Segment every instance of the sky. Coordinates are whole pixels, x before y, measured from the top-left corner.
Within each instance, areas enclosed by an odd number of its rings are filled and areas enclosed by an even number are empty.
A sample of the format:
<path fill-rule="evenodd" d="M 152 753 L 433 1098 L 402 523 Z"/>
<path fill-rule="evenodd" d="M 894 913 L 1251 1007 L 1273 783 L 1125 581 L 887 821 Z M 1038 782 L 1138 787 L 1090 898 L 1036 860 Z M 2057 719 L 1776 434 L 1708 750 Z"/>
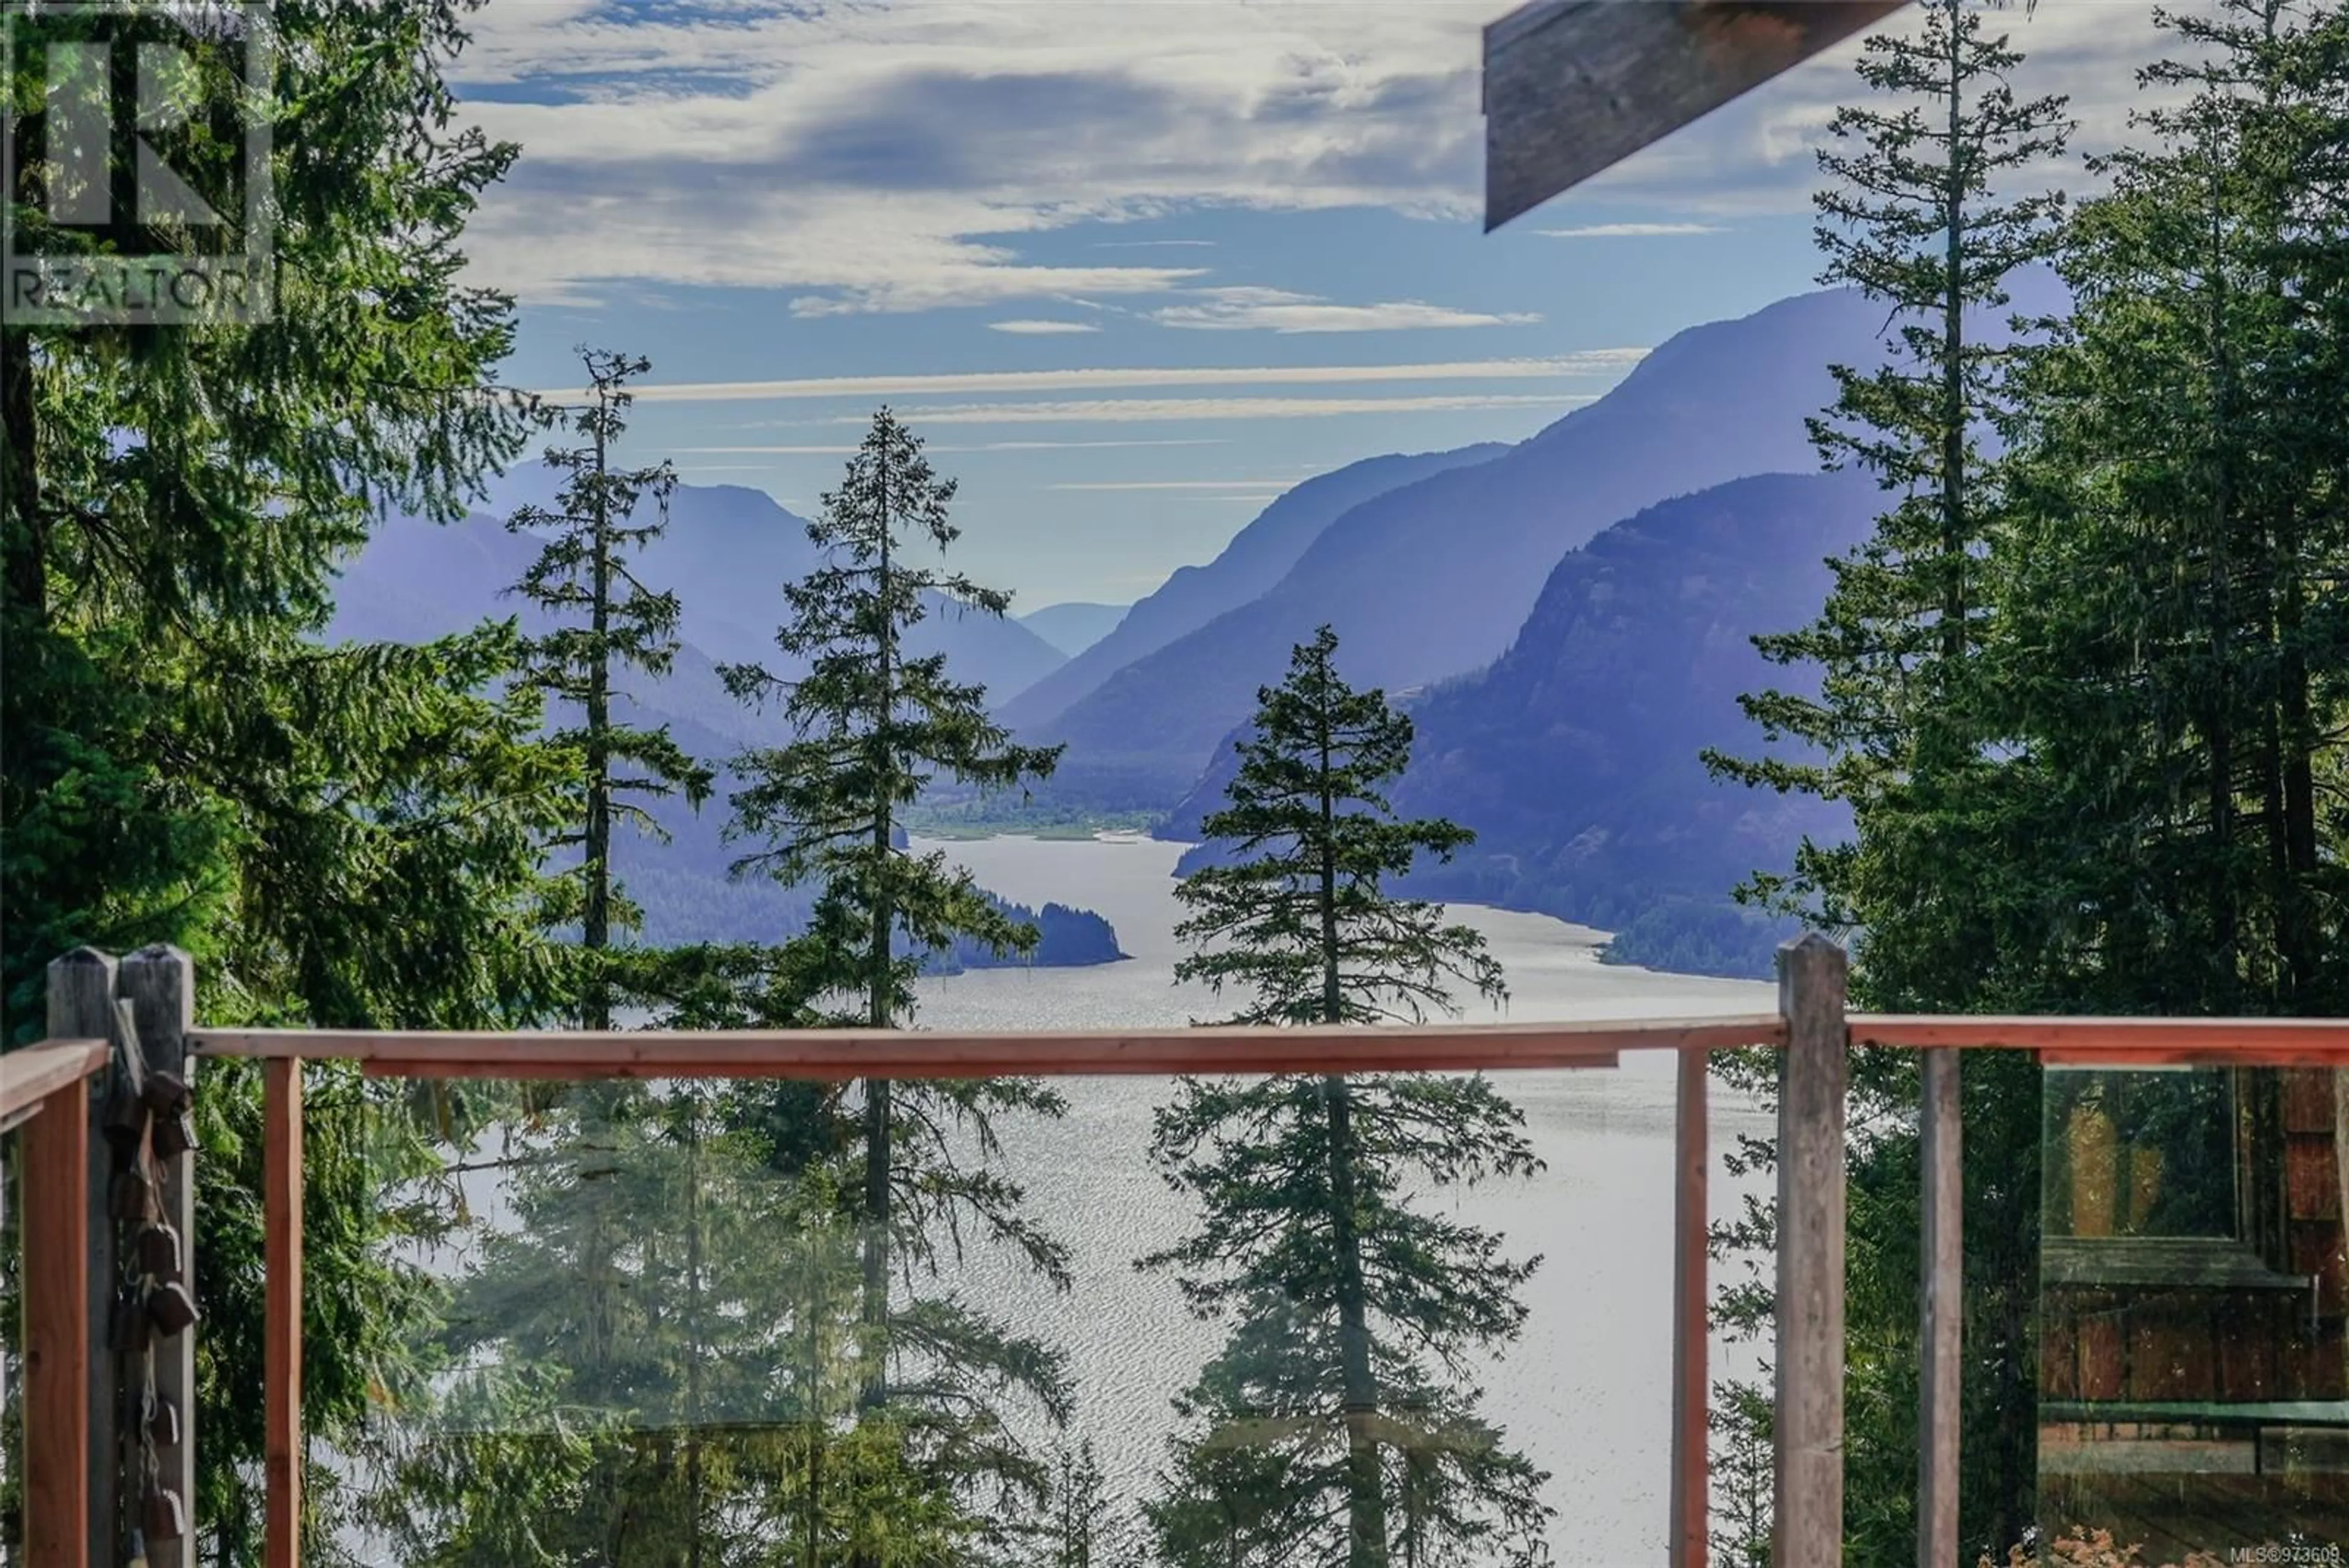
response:
<path fill-rule="evenodd" d="M 1015 614 L 1069 599 L 1130 603 L 1182 565 L 1204 562 L 1285 487 L 1364 456 L 1521 440 L 1601 393 L 1673 333 L 1816 286 L 1809 199 L 1835 103 L 1854 95 L 1854 40 L 1488 235 L 1482 232 L 1481 29 L 1509 0 L 922 0 L 844 5 L 767 0 L 490 0 L 451 74 L 468 118 L 523 152 L 468 230 L 471 277 L 516 296 L 522 333 L 506 380 L 550 393 L 577 387 L 579 345 L 647 356 L 627 456 L 672 462 L 688 483 L 753 485 L 803 514 L 815 509 L 877 405 L 894 407 L 957 483 L 958 565 L 1016 593 Z M 2114 146 L 2138 100 L 2133 72 L 2162 48 L 2147 0 L 2043 0 L 2006 20 L 2028 58 L 2014 89 L 2069 94 L 2084 151 Z M 2086 177 L 2068 165 L 2045 179 L 2077 189 Z"/>

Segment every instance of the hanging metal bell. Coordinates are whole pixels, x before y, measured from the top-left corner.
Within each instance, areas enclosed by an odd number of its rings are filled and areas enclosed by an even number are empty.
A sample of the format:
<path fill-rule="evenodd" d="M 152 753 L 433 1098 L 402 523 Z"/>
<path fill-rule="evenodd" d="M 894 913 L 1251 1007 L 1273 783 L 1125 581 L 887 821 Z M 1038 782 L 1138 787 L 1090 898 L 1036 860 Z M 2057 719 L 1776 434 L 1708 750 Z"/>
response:
<path fill-rule="evenodd" d="M 175 1279 L 181 1273 L 181 1239 L 175 1228 L 165 1221 L 144 1227 L 138 1239 L 139 1260 L 142 1272 L 158 1278 Z"/>
<path fill-rule="evenodd" d="M 167 1159 L 197 1147 L 192 1116 L 186 1110 L 176 1114 L 161 1116 L 154 1121 L 152 1128 L 152 1148 L 158 1158 Z"/>
<path fill-rule="evenodd" d="M 144 1536 L 152 1541 L 176 1541 L 185 1534 L 186 1526 L 184 1504 L 174 1490 L 151 1485 L 144 1497 Z"/>
<path fill-rule="evenodd" d="M 180 1412 L 176 1404 L 169 1396 L 159 1394 L 153 1396 L 148 1428 L 150 1439 L 159 1449 L 177 1446 L 181 1439 Z"/>
<path fill-rule="evenodd" d="M 143 1168 L 136 1165 L 117 1174 L 112 1191 L 112 1215 L 117 1220 L 141 1223 L 150 1219 L 155 1211 L 155 1196 L 152 1181 Z"/>
<path fill-rule="evenodd" d="M 199 1314 L 191 1296 L 181 1283 L 174 1280 L 160 1284 L 149 1293 L 146 1303 L 146 1316 L 152 1321 L 157 1330 L 166 1336 L 177 1334 L 192 1325 L 198 1320 Z"/>
<path fill-rule="evenodd" d="M 151 1113 L 144 1098 L 132 1091 L 127 1081 L 119 1081 L 109 1096 L 100 1132 L 115 1153 L 118 1165 L 129 1163 L 148 1132 Z"/>
<path fill-rule="evenodd" d="M 185 1114 L 191 1107 L 191 1095 L 188 1084 L 178 1075 L 164 1070 L 150 1070 L 144 1075 L 141 1088 L 141 1098 L 150 1111 L 159 1118 Z"/>
<path fill-rule="evenodd" d="M 134 1296 L 126 1295 L 116 1302 L 111 1321 L 109 1337 L 111 1347 L 119 1353 L 133 1355 L 143 1354 L 150 1347 L 152 1324 L 150 1314 Z"/>

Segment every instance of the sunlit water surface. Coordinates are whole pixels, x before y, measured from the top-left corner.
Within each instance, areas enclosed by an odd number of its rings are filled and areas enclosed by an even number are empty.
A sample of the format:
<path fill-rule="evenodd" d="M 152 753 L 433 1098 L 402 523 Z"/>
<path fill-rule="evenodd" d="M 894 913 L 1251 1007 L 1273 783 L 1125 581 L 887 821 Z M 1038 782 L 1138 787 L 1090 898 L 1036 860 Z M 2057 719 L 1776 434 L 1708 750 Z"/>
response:
<path fill-rule="evenodd" d="M 1668 1053 L 1630 1053 L 1616 1071 L 1528 1072 L 1505 1077 L 1546 1168 L 1538 1177 L 1435 1199 L 1544 1261 L 1528 1287 L 1526 1331 L 1484 1377 L 1488 1411 L 1550 1477 L 1554 1549 L 1560 1563 L 1619 1568 L 1663 1563 L 1668 1469 L 1673 1064 Z M 1151 1115 L 1165 1079 L 1070 1080 L 1067 1119 L 1003 1128 L 1010 1162 L 1039 1219 L 1071 1246 L 1078 1278 L 1072 1293 L 1056 1296 L 998 1261 L 974 1259 L 962 1276 L 973 1292 L 1070 1350 L 1081 1400 L 1077 1422 L 1124 1498 L 1146 1492 L 1174 1421 L 1169 1401 L 1220 1342 L 1222 1330 L 1188 1316 L 1172 1278 L 1136 1272 L 1132 1261 L 1181 1234 L 1188 1213 L 1147 1160 Z M 1096 910 L 1113 923 L 1128 961 L 1099 967 L 979 971 L 923 981 L 918 1023 L 936 1028 L 1086 1028 L 1183 1024 L 1225 1012 L 1203 987 L 1176 985 L 1173 866 L 1183 846 L 1119 836 L 1083 842 L 1008 837 L 936 845 L 994 892 L 1035 907 L 1049 899 Z M 1522 1021 L 1682 1016 L 1768 1011 L 1775 1005 L 1769 985 L 1660 973 L 1598 962 L 1602 933 L 1541 917 L 1457 905 L 1453 914 L 1481 930 L 1507 971 L 1507 1018 Z M 1713 1213 L 1734 1213 L 1744 1187 L 1721 1170 L 1718 1153 L 1767 1121 L 1715 1086 Z M 1753 1366 L 1744 1347 L 1716 1347 L 1713 1376 Z"/>
<path fill-rule="evenodd" d="M 1529 1314 L 1521 1337 L 1480 1371 L 1487 1415 L 1547 1473 L 1555 1557 L 1568 1568 L 1644 1568 L 1665 1562 L 1675 1064 L 1668 1052 L 1632 1052 L 1616 1070 L 1509 1073 L 1502 1079 L 1546 1168 L 1535 1178 L 1419 1198 L 1506 1235 L 1512 1255 L 1543 1260 L 1524 1294 Z M 1068 1443 L 1090 1440 L 1113 1487 L 1119 1519 L 1131 1528 L 1136 1501 L 1151 1492 L 1176 1418 L 1170 1401 L 1220 1344 L 1223 1328 L 1189 1316 L 1173 1277 L 1137 1271 L 1133 1261 L 1182 1235 L 1191 1213 L 1148 1159 L 1152 1113 L 1171 1089 L 1164 1077 L 1064 1079 L 1067 1116 L 1006 1118 L 996 1130 L 1034 1218 L 1070 1248 L 1074 1288 L 1059 1294 L 1005 1257 L 974 1250 L 944 1283 L 1068 1352 L 1080 1401 Z M 922 981 L 917 1026 L 1000 1030 L 1179 1026 L 1228 1012 L 1205 988 L 1174 984 L 1177 846 L 1114 835 L 1085 842 L 1007 837 L 936 844 L 993 891 L 1035 908 L 1049 900 L 1091 909 L 1112 920 L 1128 960 L 1096 967 L 986 970 Z M 1771 1011 L 1772 987 L 1599 964 L 1600 932 L 1537 916 L 1454 905 L 1452 914 L 1480 929 L 1507 974 L 1506 1018 L 1521 1021 L 1693 1016 Z M 1733 1214 L 1748 1184 L 1728 1178 L 1718 1159 L 1738 1133 L 1765 1129 L 1766 1119 L 1716 1086 L 1713 1095 L 1713 1215 Z M 472 1213 L 491 1231 L 515 1222 L 495 1176 L 480 1171 L 460 1179 Z M 1751 1347 L 1715 1345 L 1713 1376 L 1753 1370 Z M 453 1251 L 423 1260 L 437 1272 L 465 1272 L 470 1261 Z M 353 1539 L 361 1561 L 391 1563 L 380 1542 Z M 1048 1449 L 1061 1437 L 1021 1422 Z"/>

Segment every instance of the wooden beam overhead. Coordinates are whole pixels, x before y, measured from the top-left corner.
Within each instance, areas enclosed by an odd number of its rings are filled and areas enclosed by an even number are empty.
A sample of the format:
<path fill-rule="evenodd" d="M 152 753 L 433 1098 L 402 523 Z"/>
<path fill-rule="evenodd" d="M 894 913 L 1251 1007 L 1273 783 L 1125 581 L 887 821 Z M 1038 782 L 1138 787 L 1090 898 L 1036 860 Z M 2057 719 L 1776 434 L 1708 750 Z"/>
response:
<path fill-rule="evenodd" d="M 1484 109 L 1486 119 L 1486 231 L 1491 231 L 1897 10 L 1907 0 L 1533 0 L 1485 29 Z"/>

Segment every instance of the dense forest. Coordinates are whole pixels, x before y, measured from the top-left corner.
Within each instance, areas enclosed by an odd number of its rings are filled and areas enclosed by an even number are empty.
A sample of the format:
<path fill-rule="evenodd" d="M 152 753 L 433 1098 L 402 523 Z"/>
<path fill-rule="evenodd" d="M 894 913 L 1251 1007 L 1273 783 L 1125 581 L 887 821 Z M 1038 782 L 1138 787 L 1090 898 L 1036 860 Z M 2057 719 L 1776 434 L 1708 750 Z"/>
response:
<path fill-rule="evenodd" d="M 2022 96 L 2021 17 L 1959 4 L 1930 4 L 1914 36 L 1870 38 L 1821 159 L 1817 234 L 1829 280 L 1857 286 L 1896 323 L 1898 355 L 1884 368 L 1839 369 L 1840 395 L 1812 426 L 1826 460 L 1877 477 L 1887 501 L 1869 539 L 1840 560 L 1820 613 L 1760 646 L 1805 681 L 1746 699 L 1763 737 L 1800 742 L 1795 756 L 1711 755 L 1725 776 L 1847 807 L 1855 832 L 1805 843 L 1789 875 L 1757 877 L 1744 890 L 1754 906 L 1850 936 L 1854 1004 L 1890 1012 L 2208 1015 L 2349 1013 L 2349 12 L 2324 0 L 2227 0 L 2164 16 L 2171 55 L 2139 72 L 2153 99 L 2121 148 L 2086 150 L 2095 193 L 2072 203 L 2044 183 L 2075 131 L 2062 98 Z M 1963 1534 L 1967 1553 L 2000 1561 L 2036 1526 L 2042 1071 L 2023 1053 L 1987 1052 L 1965 1062 Z M 1853 1061 L 1847 1550 L 1856 1563 L 1906 1558 L 1915 1538 L 1919 1073 L 1914 1057 L 1863 1051 Z M 2044 264 L 2062 279 L 2070 307 L 1998 337 L 2010 277 Z M 1767 1401 L 1750 1389 L 1732 1397 L 1733 1448 L 1767 1428 Z M 1722 1305 L 1733 1330 L 1766 1324 L 1766 1289 L 1733 1289 Z M 1767 1561 L 1765 1519 L 1717 1542 L 1729 1563 Z M 1769 1246 L 1766 1209 L 1719 1236 L 1733 1255 Z M 1740 1059 L 1728 1075 L 1768 1094 L 1775 1063 Z"/>
<path fill-rule="evenodd" d="M 502 383 L 517 307 L 465 274 L 465 225 L 524 150 L 460 127 L 447 80 L 465 41 L 465 0 L 278 6 L 277 98 L 305 108 L 278 145 L 275 317 L 165 327 L 1 326 L 0 1030 L 12 1046 L 43 1032 L 42 966 L 70 948 L 175 943 L 195 956 L 206 1022 L 378 1028 L 912 1026 L 923 972 L 1031 957 L 1041 940 L 1105 961 L 1116 938 L 1083 912 L 998 899 L 907 831 L 1041 786 L 1061 754 L 1015 732 L 917 628 L 939 610 L 1000 618 L 1009 597 L 954 569 L 956 488 L 898 413 L 879 409 L 806 528 L 814 568 L 771 588 L 770 652 L 729 656 L 716 678 L 774 737 L 709 756 L 615 696 L 678 659 L 678 597 L 641 568 L 666 525 L 673 470 L 617 462 L 641 358 L 587 350 L 588 396 L 559 407 Z M 1174 1433 L 1144 1496 L 1115 1499 L 1075 1441 L 1069 1351 L 957 1288 L 972 1257 L 1047 1293 L 1071 1290 L 1070 1254 L 1013 1177 L 1006 1146 L 1068 1111 L 1045 1080 L 415 1086 L 313 1064 L 307 1137 L 306 1530 L 312 1560 L 447 1563 L 1325 1568 L 1541 1563 L 1553 1536 L 1543 1462 L 1487 1414 L 1477 1375 L 1518 1333 L 1537 1259 L 1452 1211 L 1444 1190 L 1532 1174 L 1520 1111 L 1484 1078 L 1294 1075 L 1172 1085 L 1151 1149 L 1190 1227 L 1133 1264 L 1171 1280 L 1221 1341 L 1174 1403 Z M 1888 324 L 1889 359 L 1841 367 L 1810 431 L 1833 474 L 1769 487 L 1788 505 L 1851 506 L 1856 540 L 1759 651 L 1785 679 L 1746 693 L 1751 744 L 1630 757 L 1625 798 L 1709 769 L 1821 830 L 1736 909 L 1668 901 L 1621 932 L 1618 960 L 1740 968 L 1797 921 L 1848 939 L 1858 1005 L 1897 1011 L 2349 1015 L 2349 16 L 2335 0 L 2221 0 L 2178 16 L 2124 146 L 2079 150 L 2063 99 L 2022 97 L 2023 14 L 1923 0 L 1920 27 L 1869 41 L 1821 157 L 1818 237 L 1827 280 L 1859 290 Z M 1178 736 L 1185 769 L 1223 744 L 1193 812 L 1215 851 L 1186 868 L 1182 973 L 1268 1025 L 1413 1020 L 1506 995 L 1498 964 L 1418 890 L 1474 870 L 1472 836 L 1411 792 L 1412 757 L 1529 732 L 1544 671 L 1405 709 L 1340 677 L 1339 639 L 1266 597 L 1237 637 L 1158 649 L 1166 687 L 1213 678 L 1218 721 Z M 2041 1074 L 2010 1053 L 1967 1071 L 1965 1543 L 1999 1559 L 2033 1529 Z M 1915 1066 L 1868 1053 L 1854 1066 L 1848 1560 L 1906 1561 L 1914 1549 Z M 202 1484 L 189 1511 L 202 1562 L 259 1562 L 259 1075 L 221 1060 L 198 1093 Z M 514 588 L 535 610 L 419 643 L 329 638 L 338 573 L 389 513 L 454 524 L 494 475 L 544 445 L 557 490 L 512 521 L 535 553 Z M 1706 503 L 1616 505 L 1612 489 L 1577 499 L 1591 527 L 1637 521 L 1547 590 L 1535 536 L 1509 590 L 1571 622 L 1614 566 L 1685 547 L 1738 558 Z M 1720 1399 L 1725 1493 L 1754 1496 L 1770 1413 L 1758 1386 Z M 722 919 L 644 852 L 688 819 L 731 877 Z M 43 48 L 78 38 L 77 11 L 22 22 L 9 102 L 38 103 Z M 1767 1563 L 1766 1507 L 1722 1511 L 1721 1561 Z M 125 236 L 50 230 L 28 165 L 10 213 L 40 244 L 107 246 Z M 2064 306 L 2015 323 L 2010 281 L 2035 267 L 2062 280 Z M 1766 1331 L 1767 1290 L 1740 1283 L 1718 1303 L 1731 1332 Z M 1510 628 L 1492 618 L 1424 633 L 1486 659 Z M 1733 1260 L 1769 1247 L 1766 1208 L 1716 1236 Z M 1428 458 L 1420 484 L 1524 485 Z M 2064 200 L 2049 171 L 2085 151 L 2094 193 Z M 1767 1098 L 1775 1064 L 1739 1056 L 1717 1070 Z"/>

